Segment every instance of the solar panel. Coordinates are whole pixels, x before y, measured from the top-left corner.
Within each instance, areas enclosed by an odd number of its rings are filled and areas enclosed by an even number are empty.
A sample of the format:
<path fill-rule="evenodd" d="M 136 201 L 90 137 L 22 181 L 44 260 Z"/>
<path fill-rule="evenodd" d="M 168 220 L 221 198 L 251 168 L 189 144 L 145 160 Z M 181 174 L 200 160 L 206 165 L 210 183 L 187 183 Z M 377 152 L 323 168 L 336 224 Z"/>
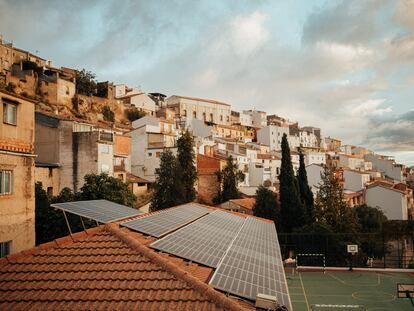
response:
<path fill-rule="evenodd" d="M 225 253 L 230 243 L 236 236 L 244 222 L 244 218 L 239 217 L 223 211 L 215 211 L 201 218 L 196 221 L 157 241 L 151 244 L 153 248 L 199 263 L 215 268 Z"/>
<path fill-rule="evenodd" d="M 156 237 L 160 237 L 181 227 L 184 225 L 209 213 L 209 209 L 197 205 L 197 204 L 190 203 L 183 206 L 164 210 L 156 214 L 121 223 L 121 225 L 136 231 L 144 233 Z"/>
<path fill-rule="evenodd" d="M 286 306 L 291 311 L 291 304 L 282 261 L 278 239 L 274 224 L 261 221 L 254 218 L 248 218 L 239 233 L 222 260 L 219 264 L 210 282 L 213 287 L 220 290 L 253 300 L 256 300 L 257 293 L 265 294 L 277 297 L 278 302 Z"/>
<path fill-rule="evenodd" d="M 132 208 L 105 200 L 92 200 L 88 201 L 79 201 L 60 203 L 51 204 L 51 206 L 69 213 L 77 215 L 103 223 L 108 223 L 120 220 L 129 217 L 136 216 L 143 213 L 143 212 Z"/>

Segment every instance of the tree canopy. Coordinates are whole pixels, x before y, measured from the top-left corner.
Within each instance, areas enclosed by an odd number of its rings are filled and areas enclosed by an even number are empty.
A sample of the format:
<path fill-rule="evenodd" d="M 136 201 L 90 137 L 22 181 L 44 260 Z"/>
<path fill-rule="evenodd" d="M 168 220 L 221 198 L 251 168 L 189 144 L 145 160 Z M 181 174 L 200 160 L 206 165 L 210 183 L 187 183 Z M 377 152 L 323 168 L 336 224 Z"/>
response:
<path fill-rule="evenodd" d="M 194 144 L 193 137 L 187 129 L 180 137 L 177 142 L 177 164 L 178 166 L 177 171 L 180 175 L 176 177 L 176 182 L 183 183 L 181 187 L 184 192 L 183 195 L 184 203 L 190 202 L 195 200 L 196 196 L 196 192 L 194 186 L 197 179 L 197 170 L 195 164 L 195 157 Z"/>
<path fill-rule="evenodd" d="M 352 233 L 356 232 L 358 229 L 358 220 L 354 211 L 347 204 L 344 198 L 342 185 L 340 183 L 335 173 L 334 169 L 327 166 L 325 166 L 321 176 L 321 184 L 318 189 L 317 195 L 315 201 L 315 217 L 318 222 L 322 222 L 328 224 L 335 232 Z"/>
<path fill-rule="evenodd" d="M 302 202 L 300 198 L 298 187 L 298 183 L 294 174 L 291 158 L 290 150 L 286 134 L 283 134 L 281 146 L 282 150 L 282 155 L 281 168 L 279 177 L 280 185 L 280 200 L 281 222 L 282 229 L 286 232 L 291 232 L 294 228 L 301 227 L 304 223 L 304 212 Z"/>
<path fill-rule="evenodd" d="M 304 156 L 302 152 L 300 152 L 299 159 L 300 159 L 299 163 L 299 167 L 297 175 L 297 180 L 300 197 L 305 210 L 305 222 L 308 224 L 312 224 L 315 218 L 314 215 L 314 201 L 313 194 L 309 185 L 308 182 L 307 174 L 304 160 Z"/>
<path fill-rule="evenodd" d="M 274 221 L 278 220 L 279 209 L 279 205 L 273 192 L 262 185 L 260 185 L 256 191 L 256 201 L 253 207 L 253 215 L 259 217 L 260 217 Z"/>
<path fill-rule="evenodd" d="M 85 182 L 81 189 L 79 196 L 81 200 L 89 200 L 104 199 L 109 200 L 116 203 L 128 206 L 133 207 L 136 199 L 136 197 L 128 187 L 126 183 L 124 183 L 120 180 L 109 175 L 105 173 L 101 173 L 100 175 L 93 174 L 89 174 L 84 177 Z"/>
<path fill-rule="evenodd" d="M 184 203 L 183 191 L 181 182 L 177 182 L 178 180 L 177 176 L 182 176 L 177 170 L 177 159 L 169 149 L 165 149 L 161 154 L 160 159 L 160 166 L 156 170 L 156 180 L 154 184 L 154 192 L 151 203 L 150 208 L 151 211 L 155 211 L 175 206 Z"/>
<path fill-rule="evenodd" d="M 231 155 L 227 158 L 226 166 L 222 171 L 216 172 L 220 185 L 218 194 L 213 200 L 214 203 L 217 204 L 228 201 L 228 200 L 240 198 L 240 193 L 238 189 L 238 183 L 244 181 L 245 176 L 243 172 L 238 169 L 238 166 Z"/>
<path fill-rule="evenodd" d="M 97 83 L 95 79 L 96 75 L 90 71 L 88 71 L 84 69 L 80 70 L 82 71 L 77 71 L 76 74 L 76 89 L 77 93 L 89 96 L 95 95 L 97 90 Z"/>

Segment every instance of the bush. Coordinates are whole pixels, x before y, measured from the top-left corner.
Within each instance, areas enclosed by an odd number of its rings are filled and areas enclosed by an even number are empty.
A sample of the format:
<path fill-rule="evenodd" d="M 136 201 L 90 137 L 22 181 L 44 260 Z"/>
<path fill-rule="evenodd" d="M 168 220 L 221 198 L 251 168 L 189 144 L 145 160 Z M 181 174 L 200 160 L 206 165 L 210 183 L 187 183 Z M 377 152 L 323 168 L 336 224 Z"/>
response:
<path fill-rule="evenodd" d="M 7 86 L 6 85 L 5 90 L 13 93 L 15 92 L 16 85 L 14 83 L 10 82 L 9 82 Z"/>
<path fill-rule="evenodd" d="M 114 122 L 115 120 L 115 115 L 113 111 L 111 110 L 109 106 L 104 106 L 102 109 L 102 113 L 105 121 L 109 121 Z"/>
<path fill-rule="evenodd" d="M 139 110 L 135 107 L 128 109 L 125 112 L 127 117 L 130 122 L 132 122 L 141 118 L 145 116 L 147 114 L 144 112 Z"/>

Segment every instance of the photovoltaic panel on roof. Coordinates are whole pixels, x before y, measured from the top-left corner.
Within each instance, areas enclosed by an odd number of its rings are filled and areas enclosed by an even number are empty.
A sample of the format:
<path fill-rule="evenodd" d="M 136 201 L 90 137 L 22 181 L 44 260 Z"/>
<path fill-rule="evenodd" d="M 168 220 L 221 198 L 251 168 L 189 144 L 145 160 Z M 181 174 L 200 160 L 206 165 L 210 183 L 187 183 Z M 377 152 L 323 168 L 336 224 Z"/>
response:
<path fill-rule="evenodd" d="M 256 300 L 256 296 L 260 293 L 277 297 L 278 302 L 286 306 L 291 311 L 291 303 L 288 291 L 279 244 L 275 227 L 273 223 L 269 223 L 252 218 L 248 218 L 234 241 L 218 266 L 210 282 L 213 287 L 220 290 L 253 300 Z"/>
<path fill-rule="evenodd" d="M 183 226 L 184 225 L 201 217 L 209 213 L 211 210 L 192 203 L 190 203 L 183 206 L 163 210 L 160 212 L 152 215 L 121 223 L 121 225 L 136 231 L 141 232 L 156 237 L 160 237 Z"/>
<path fill-rule="evenodd" d="M 199 263 L 215 268 L 225 253 L 231 242 L 237 235 L 244 222 L 244 218 L 221 211 L 215 211 L 213 212 L 151 244 L 153 248 Z"/>
<path fill-rule="evenodd" d="M 129 217 L 136 216 L 143 213 L 141 211 L 122 205 L 105 200 L 92 200 L 90 201 L 78 201 L 61 203 L 51 204 L 51 206 L 69 213 L 73 214 L 97 221 L 101 223 L 108 223 L 124 219 Z"/>

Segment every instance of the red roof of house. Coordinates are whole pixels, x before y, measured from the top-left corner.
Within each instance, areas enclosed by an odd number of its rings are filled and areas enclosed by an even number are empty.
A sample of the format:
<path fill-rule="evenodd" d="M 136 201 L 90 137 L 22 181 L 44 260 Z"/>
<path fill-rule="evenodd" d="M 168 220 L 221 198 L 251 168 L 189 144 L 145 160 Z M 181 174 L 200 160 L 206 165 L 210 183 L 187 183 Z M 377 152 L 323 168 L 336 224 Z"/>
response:
<path fill-rule="evenodd" d="M 256 199 L 254 198 L 246 198 L 242 199 L 238 199 L 228 200 L 234 204 L 247 209 L 252 210 L 254 205 L 256 201 Z"/>
<path fill-rule="evenodd" d="M 206 284 L 213 269 L 193 264 L 165 254 L 158 254 L 147 246 L 152 240 L 125 228 L 120 229 L 116 223 L 92 229 L 50 242 L 25 252 L 0 259 L 0 310 L 28 309 L 33 310 L 175 310 L 234 310 L 253 309 L 246 304 L 236 302 Z"/>

